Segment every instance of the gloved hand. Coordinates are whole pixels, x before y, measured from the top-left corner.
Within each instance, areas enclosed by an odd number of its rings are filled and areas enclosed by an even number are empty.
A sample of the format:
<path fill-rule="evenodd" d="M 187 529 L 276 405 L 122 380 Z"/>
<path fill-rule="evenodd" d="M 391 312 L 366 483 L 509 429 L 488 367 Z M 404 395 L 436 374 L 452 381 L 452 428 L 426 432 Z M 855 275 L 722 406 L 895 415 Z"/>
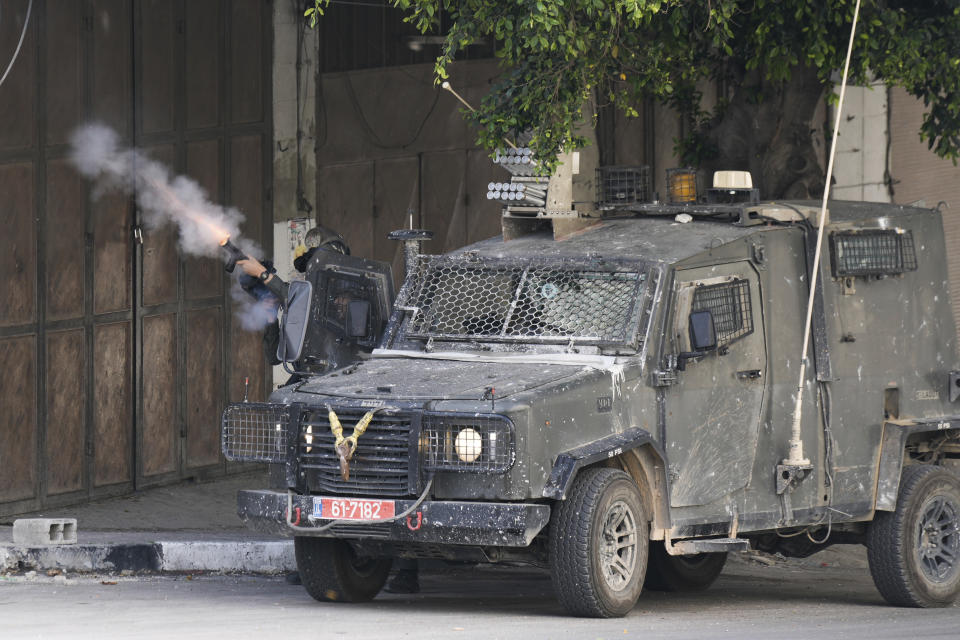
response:
<path fill-rule="evenodd" d="M 309 248 L 300 255 L 295 258 L 293 263 L 296 270 L 304 274 L 311 258 L 317 249 L 315 248 Z"/>

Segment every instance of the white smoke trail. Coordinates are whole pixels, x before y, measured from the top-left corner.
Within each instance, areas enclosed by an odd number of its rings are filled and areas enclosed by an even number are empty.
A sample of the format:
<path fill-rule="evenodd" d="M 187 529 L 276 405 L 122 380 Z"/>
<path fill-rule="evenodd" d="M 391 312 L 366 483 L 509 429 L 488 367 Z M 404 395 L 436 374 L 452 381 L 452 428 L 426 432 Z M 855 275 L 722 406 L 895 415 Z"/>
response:
<path fill-rule="evenodd" d="M 80 173 L 95 182 L 95 197 L 106 191 L 119 190 L 134 196 L 146 227 L 153 231 L 169 223 L 178 227 L 180 251 L 195 256 L 222 257 L 220 245 L 226 236 L 248 255 L 259 256 L 263 254 L 255 242 L 239 237 L 244 215 L 236 209 L 224 207 L 212 202 L 199 184 L 186 176 L 174 176 L 166 166 L 137 149 L 121 148 L 115 130 L 100 124 L 88 124 L 77 128 L 72 135 L 70 159 Z M 241 326 L 248 331 L 261 330 L 276 319 L 276 298 L 256 299 L 245 293 L 234 277 L 231 289 L 235 314 Z"/>
<path fill-rule="evenodd" d="M 180 249 L 189 255 L 215 257 L 219 256 L 220 244 L 226 236 L 244 251 L 256 255 L 261 254 L 255 243 L 239 238 L 239 228 L 245 217 L 236 208 L 227 208 L 211 202 L 204 190 L 196 181 L 184 176 L 173 176 L 167 167 L 138 150 L 121 148 L 115 130 L 100 124 L 88 124 L 77 128 L 71 138 L 71 160 L 81 174 L 95 181 L 97 186 L 95 194 L 110 190 L 120 190 L 135 196 L 145 224 L 150 231 L 170 222 L 178 227 Z"/>

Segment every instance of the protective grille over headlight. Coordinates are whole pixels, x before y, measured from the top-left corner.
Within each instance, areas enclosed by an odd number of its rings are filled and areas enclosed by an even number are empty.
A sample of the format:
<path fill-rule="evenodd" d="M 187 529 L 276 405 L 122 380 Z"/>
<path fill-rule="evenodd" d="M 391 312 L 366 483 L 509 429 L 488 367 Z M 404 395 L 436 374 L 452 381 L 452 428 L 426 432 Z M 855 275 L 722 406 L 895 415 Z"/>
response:
<path fill-rule="evenodd" d="M 279 463 L 286 461 L 287 436 L 290 420 L 290 409 L 284 405 L 261 403 L 237 403 L 226 406 L 222 418 L 222 450 L 225 457 L 232 461 Z"/>
<path fill-rule="evenodd" d="M 420 451 L 423 467 L 429 470 L 444 471 L 458 471 L 480 473 L 503 473 L 512 466 L 515 456 L 514 431 L 512 423 L 505 416 L 445 413 L 447 414 L 424 414 L 420 445 Z"/>

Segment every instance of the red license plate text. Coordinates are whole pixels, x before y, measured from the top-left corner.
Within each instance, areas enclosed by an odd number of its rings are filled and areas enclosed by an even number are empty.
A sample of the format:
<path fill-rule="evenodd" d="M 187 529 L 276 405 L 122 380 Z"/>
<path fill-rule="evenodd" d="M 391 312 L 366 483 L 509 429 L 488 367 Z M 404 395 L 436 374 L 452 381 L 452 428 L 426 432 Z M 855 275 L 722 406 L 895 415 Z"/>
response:
<path fill-rule="evenodd" d="M 381 520 L 392 518 L 395 514 L 395 502 L 388 500 L 380 500 L 345 498 L 320 498 L 315 500 L 314 510 L 315 516 L 324 519 L 363 520 Z"/>

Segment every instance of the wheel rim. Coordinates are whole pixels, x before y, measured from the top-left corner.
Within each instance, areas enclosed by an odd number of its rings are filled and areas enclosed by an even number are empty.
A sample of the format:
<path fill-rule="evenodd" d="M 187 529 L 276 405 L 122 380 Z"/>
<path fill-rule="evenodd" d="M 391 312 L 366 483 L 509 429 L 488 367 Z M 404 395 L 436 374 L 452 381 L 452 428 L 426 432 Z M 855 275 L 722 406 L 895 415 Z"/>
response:
<path fill-rule="evenodd" d="M 599 546 L 600 568 L 605 582 L 613 591 L 620 591 L 627 587 L 635 574 L 637 557 L 637 520 L 630 506 L 623 501 L 618 501 L 610 505 L 604 517 Z"/>
<path fill-rule="evenodd" d="M 951 580 L 956 576 L 960 562 L 960 510 L 955 502 L 946 496 L 938 495 L 931 498 L 924 504 L 917 528 L 917 536 L 916 551 L 919 565 L 925 577 L 932 582 L 941 583 Z"/>

